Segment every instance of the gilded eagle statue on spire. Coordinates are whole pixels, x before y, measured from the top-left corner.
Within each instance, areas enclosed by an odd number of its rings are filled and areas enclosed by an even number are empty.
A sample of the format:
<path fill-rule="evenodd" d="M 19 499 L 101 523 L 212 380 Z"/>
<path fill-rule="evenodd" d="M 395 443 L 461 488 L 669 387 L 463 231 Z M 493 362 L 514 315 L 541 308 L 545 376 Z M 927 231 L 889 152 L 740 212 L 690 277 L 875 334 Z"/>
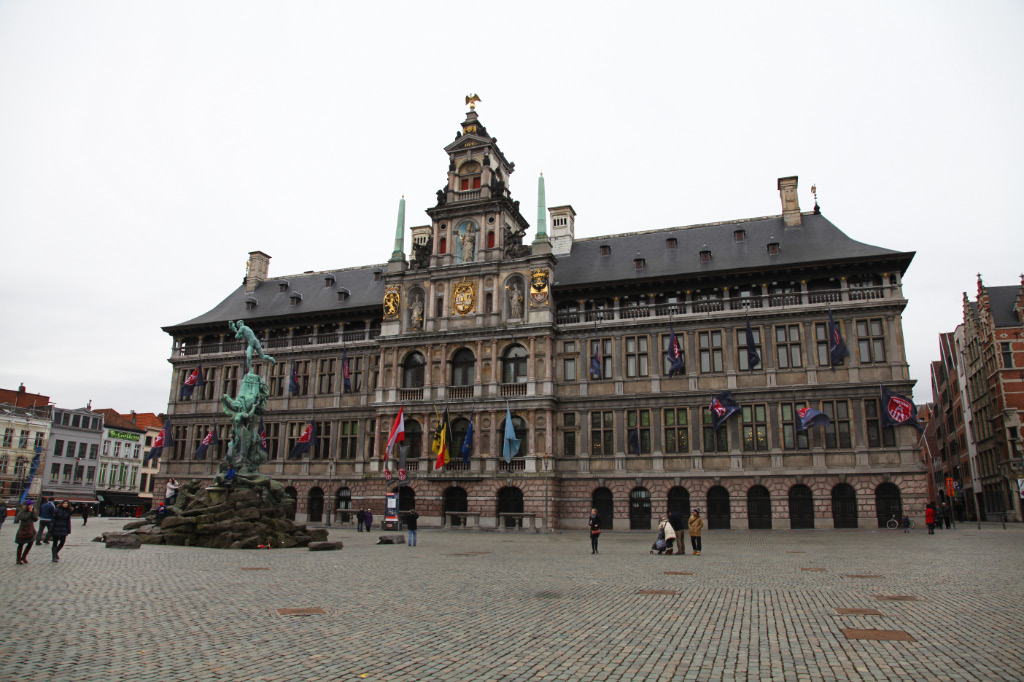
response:
<path fill-rule="evenodd" d="M 482 101 L 476 93 L 466 96 L 465 101 L 470 107 L 471 110 L 475 110 L 475 103 Z"/>

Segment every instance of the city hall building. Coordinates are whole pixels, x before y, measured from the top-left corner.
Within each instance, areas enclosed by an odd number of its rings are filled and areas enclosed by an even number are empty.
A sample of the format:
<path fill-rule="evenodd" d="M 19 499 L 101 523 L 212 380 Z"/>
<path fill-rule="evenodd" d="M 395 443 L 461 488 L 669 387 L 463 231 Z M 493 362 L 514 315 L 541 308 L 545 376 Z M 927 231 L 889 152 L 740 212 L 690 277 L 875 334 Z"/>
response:
<path fill-rule="evenodd" d="M 577 239 L 572 206 L 545 207 L 543 177 L 539 180 L 537 221 L 532 228 L 511 191 L 512 164 L 471 109 L 446 151 L 448 164 L 436 205 L 426 208 L 430 223 L 406 230 L 403 200 L 390 259 L 377 265 L 271 277 L 268 254 L 252 251 L 245 282 L 208 313 L 164 329 L 173 337 L 170 404 L 174 446 L 164 455 L 158 489 L 167 478 L 211 480 L 230 438 L 218 398 L 237 394 L 245 345 L 228 328 L 228 320 L 245 321 L 277 363 L 253 363 L 271 390 L 264 419 L 270 458 L 262 470 L 280 480 L 297 500 L 298 517 L 313 521 L 352 520 L 346 510 L 368 507 L 381 514 L 386 491 L 398 491 L 400 509 L 416 508 L 424 525 L 582 529 L 593 506 L 609 528 L 649 530 L 667 510 L 702 509 L 711 528 L 875 528 L 903 509 L 922 516 L 928 488 L 915 429 L 882 427 L 880 385 L 909 397 L 912 389 L 902 334 L 903 278 L 914 254 L 867 245 L 849 237 L 817 211 L 800 211 L 796 176 L 778 179 L 781 215 Z M 405 413 L 405 481 L 397 484 L 398 450 L 385 465 L 381 455 L 399 408 Z M 453 430 L 450 461 L 436 469 L 431 436 L 447 409 Z M 713 396 L 728 391 L 741 408 L 716 432 L 709 409 Z M 850 353 L 840 365 L 830 364 L 828 324 L 830 310 Z M 828 414 L 830 425 L 801 431 L 798 410 L 807 405 Z M 287 456 L 310 421 L 316 426 L 316 444 L 296 460 Z M 684 370 L 671 373 L 666 353 L 673 332 L 681 347 Z M 204 460 L 193 455 L 209 430 L 218 430 L 219 443 Z M 187 377 L 200 366 L 205 383 L 184 399 L 179 392 Z M 508 416 L 520 445 L 508 461 L 503 455 Z M 760 361 L 750 367 L 747 323 Z"/>

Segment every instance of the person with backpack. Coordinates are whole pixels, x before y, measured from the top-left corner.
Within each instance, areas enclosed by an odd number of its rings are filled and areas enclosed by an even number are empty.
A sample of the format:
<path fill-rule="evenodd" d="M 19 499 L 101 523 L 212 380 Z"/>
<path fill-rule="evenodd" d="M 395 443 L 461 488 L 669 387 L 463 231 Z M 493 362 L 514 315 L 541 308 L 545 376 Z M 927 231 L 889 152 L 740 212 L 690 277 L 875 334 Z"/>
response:
<path fill-rule="evenodd" d="M 39 545 L 43 543 L 49 544 L 50 540 L 50 529 L 54 512 L 56 508 L 51 499 L 43 498 L 44 503 L 41 507 L 38 514 L 39 522 L 39 527 L 38 532 L 35 538 L 35 544 Z"/>

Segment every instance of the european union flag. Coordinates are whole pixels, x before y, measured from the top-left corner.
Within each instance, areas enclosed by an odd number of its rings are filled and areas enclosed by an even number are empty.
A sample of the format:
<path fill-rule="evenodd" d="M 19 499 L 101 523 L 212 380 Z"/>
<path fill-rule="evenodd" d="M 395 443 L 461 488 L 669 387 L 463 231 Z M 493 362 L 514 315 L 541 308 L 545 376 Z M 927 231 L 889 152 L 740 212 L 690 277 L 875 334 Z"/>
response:
<path fill-rule="evenodd" d="M 746 320 L 746 349 L 748 364 L 748 369 L 753 370 L 761 362 L 756 347 L 754 337 L 748 313 Z"/>
<path fill-rule="evenodd" d="M 300 457 L 315 446 L 316 439 L 315 430 L 315 422 L 311 422 L 303 432 L 289 455 L 289 459 L 295 459 Z"/>
<path fill-rule="evenodd" d="M 469 423 L 461 450 L 461 453 L 464 464 L 468 464 L 472 448 L 473 426 L 473 416 L 476 410 L 472 410 L 470 420 L 469 418 Z"/>
<path fill-rule="evenodd" d="M 290 395 L 298 396 L 300 392 L 297 370 L 297 364 L 294 360 L 289 380 L 288 390 Z"/>
<path fill-rule="evenodd" d="M 832 366 L 842 364 L 844 358 L 849 356 L 849 352 L 840 333 L 839 328 L 834 319 L 830 309 L 828 315 L 828 328 L 830 363 Z"/>
<path fill-rule="evenodd" d="M 717 431 L 722 424 L 733 414 L 740 410 L 740 406 L 733 399 L 730 392 L 726 391 L 715 395 L 712 400 L 710 406 L 713 418 L 713 430 Z"/>
<path fill-rule="evenodd" d="M 670 364 L 668 375 L 670 377 L 677 373 L 685 373 L 685 366 L 681 349 L 673 328 L 670 325 L 670 334 L 669 345 L 666 356 Z"/>

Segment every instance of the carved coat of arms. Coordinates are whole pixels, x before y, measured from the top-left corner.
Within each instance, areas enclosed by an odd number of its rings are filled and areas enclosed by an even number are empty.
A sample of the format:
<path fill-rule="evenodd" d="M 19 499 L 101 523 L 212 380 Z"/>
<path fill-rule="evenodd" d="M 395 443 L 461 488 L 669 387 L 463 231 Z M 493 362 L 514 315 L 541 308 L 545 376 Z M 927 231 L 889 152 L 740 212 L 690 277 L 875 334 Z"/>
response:
<path fill-rule="evenodd" d="M 530 283 L 530 295 L 532 300 L 535 305 L 542 305 L 546 303 L 548 299 L 549 289 L 549 272 L 546 268 L 531 270 Z"/>
<path fill-rule="evenodd" d="M 475 310 L 475 298 L 476 282 L 464 280 L 453 283 L 453 303 L 454 311 L 460 315 L 465 315 Z"/>
<path fill-rule="evenodd" d="M 396 284 L 386 285 L 386 288 L 383 303 L 384 319 L 397 319 L 400 308 L 400 294 L 399 285 Z"/>

